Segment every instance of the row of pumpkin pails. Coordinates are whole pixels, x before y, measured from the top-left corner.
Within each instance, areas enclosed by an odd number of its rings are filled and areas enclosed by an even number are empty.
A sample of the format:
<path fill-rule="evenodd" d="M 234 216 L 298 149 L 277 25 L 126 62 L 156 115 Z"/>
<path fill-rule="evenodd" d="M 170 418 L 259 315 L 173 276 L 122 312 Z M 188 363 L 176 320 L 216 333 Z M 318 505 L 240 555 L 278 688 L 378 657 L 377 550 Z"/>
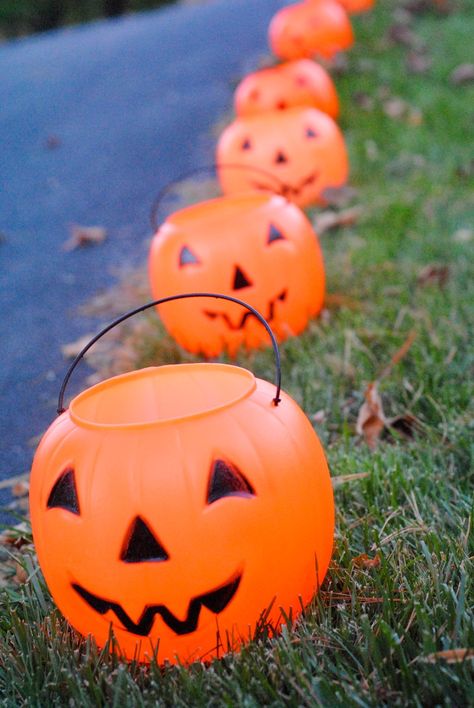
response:
<path fill-rule="evenodd" d="M 263 625 L 276 633 L 289 618 L 296 619 L 323 581 L 331 558 L 334 527 L 334 504 L 327 462 L 314 430 L 299 406 L 280 389 L 279 353 L 273 340 L 277 368 L 276 387 L 237 366 L 208 362 L 155 367 L 116 376 L 80 393 L 64 411 L 61 405 L 70 376 L 88 348 L 128 313 L 97 335 L 72 363 L 60 390 L 57 418 L 44 435 L 33 461 L 30 492 L 32 528 L 40 565 L 57 605 L 76 630 L 130 660 L 189 663 L 218 657 L 247 643 Z M 261 346 L 272 333 L 262 319 L 266 318 L 279 339 L 302 332 L 309 318 L 320 310 L 324 295 L 324 267 L 316 235 L 299 206 L 321 202 L 323 189 L 343 184 L 347 176 L 347 158 L 342 135 L 334 120 L 338 111 L 337 93 L 326 71 L 307 57 L 319 53 L 328 57 L 350 45 L 353 36 L 346 13 L 337 0 L 308 0 L 283 8 L 272 20 L 269 32 L 274 53 L 291 61 L 246 77 L 236 91 L 237 120 L 222 133 L 218 148 L 219 176 L 225 196 L 192 206 L 170 215 L 154 237 L 150 257 L 150 276 L 155 297 L 169 299 L 159 310 L 166 327 L 183 347 L 212 357 L 226 348 L 233 355 L 242 344 L 249 348 Z M 368 9 L 371 0 L 339 0 L 354 10 Z M 219 297 L 190 295 L 210 291 L 221 293 Z"/>

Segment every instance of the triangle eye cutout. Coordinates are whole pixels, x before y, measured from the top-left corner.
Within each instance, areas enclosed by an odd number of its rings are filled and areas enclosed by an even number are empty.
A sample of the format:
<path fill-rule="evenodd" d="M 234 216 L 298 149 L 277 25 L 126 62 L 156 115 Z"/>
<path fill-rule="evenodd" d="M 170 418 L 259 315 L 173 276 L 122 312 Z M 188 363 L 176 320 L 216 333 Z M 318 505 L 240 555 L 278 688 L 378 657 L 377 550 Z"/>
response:
<path fill-rule="evenodd" d="M 241 149 L 244 150 L 250 150 L 252 146 L 251 142 L 249 138 L 247 138 L 242 142 L 241 147 Z"/>
<path fill-rule="evenodd" d="M 255 496 L 255 491 L 248 481 L 234 464 L 221 459 L 213 460 L 207 496 L 207 504 L 211 504 L 216 501 L 222 498 L 232 496 L 246 497 Z"/>
<path fill-rule="evenodd" d="M 312 128 L 311 127 L 307 127 L 306 129 L 306 133 L 305 133 L 307 138 L 314 138 L 318 137 L 318 133 Z"/>
<path fill-rule="evenodd" d="M 200 261 L 196 255 L 191 251 L 189 247 L 183 246 L 180 252 L 179 259 L 179 267 L 181 268 L 187 265 L 194 264 L 200 264 Z"/>
<path fill-rule="evenodd" d="M 79 515 L 80 511 L 75 480 L 74 468 L 67 468 L 60 476 L 55 483 L 49 495 L 47 503 L 47 508 L 62 508 L 75 514 Z"/>
<path fill-rule="evenodd" d="M 272 224 L 270 224 L 268 236 L 267 241 L 267 245 L 268 245 L 276 241 L 282 240 L 286 240 L 286 239 L 278 228 Z"/>
<path fill-rule="evenodd" d="M 137 516 L 134 520 L 131 526 L 123 547 L 120 558 L 123 561 L 128 563 L 149 562 L 159 562 L 168 560 L 169 557 L 166 551 L 156 538 L 144 520 Z"/>

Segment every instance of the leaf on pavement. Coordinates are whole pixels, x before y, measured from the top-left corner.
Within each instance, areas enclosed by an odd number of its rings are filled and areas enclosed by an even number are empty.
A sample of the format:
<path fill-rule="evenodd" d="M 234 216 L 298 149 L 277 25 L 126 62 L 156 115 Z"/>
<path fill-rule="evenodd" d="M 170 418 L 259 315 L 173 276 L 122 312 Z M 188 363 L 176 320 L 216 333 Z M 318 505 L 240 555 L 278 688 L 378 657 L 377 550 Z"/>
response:
<path fill-rule="evenodd" d="M 88 343 L 94 335 L 90 334 L 85 334 L 75 341 L 61 346 L 61 350 L 62 354 L 65 359 L 72 359 L 76 357 Z"/>
<path fill-rule="evenodd" d="M 105 228 L 98 226 L 86 226 L 72 225 L 70 229 L 71 237 L 63 244 L 63 250 L 68 251 L 91 245 L 97 245 L 103 242 L 107 236 L 107 231 Z"/>

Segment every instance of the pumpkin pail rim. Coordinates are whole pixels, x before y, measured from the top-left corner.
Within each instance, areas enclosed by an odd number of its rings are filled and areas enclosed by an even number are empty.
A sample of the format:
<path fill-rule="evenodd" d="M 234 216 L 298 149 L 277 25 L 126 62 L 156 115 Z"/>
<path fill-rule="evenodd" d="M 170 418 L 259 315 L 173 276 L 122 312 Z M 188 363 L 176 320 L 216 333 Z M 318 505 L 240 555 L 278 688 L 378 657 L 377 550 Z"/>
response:
<path fill-rule="evenodd" d="M 110 378 L 80 393 L 71 401 L 68 412 L 73 422 L 82 427 L 97 429 L 137 429 L 178 422 L 200 417 L 228 408 L 252 394 L 256 387 L 256 377 L 249 370 L 233 365 L 217 363 L 187 363 L 144 368 Z"/>

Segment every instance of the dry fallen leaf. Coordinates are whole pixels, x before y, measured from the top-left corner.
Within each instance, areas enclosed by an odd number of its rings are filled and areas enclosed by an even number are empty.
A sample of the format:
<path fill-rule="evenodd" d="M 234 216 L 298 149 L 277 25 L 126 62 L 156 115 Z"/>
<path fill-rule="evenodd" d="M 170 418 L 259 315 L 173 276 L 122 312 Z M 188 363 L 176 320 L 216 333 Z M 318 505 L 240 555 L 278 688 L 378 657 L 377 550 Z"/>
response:
<path fill-rule="evenodd" d="M 386 115 L 391 118 L 398 119 L 403 117 L 408 114 L 409 110 L 409 104 L 403 99 L 399 97 L 392 97 L 383 102 L 383 110 Z"/>
<path fill-rule="evenodd" d="M 310 416 L 311 419 L 314 423 L 319 424 L 323 422 L 325 418 L 325 412 L 323 408 Z"/>
<path fill-rule="evenodd" d="M 333 308 L 340 308 L 344 307 L 351 310 L 357 310 L 361 308 L 361 303 L 356 299 L 344 294 L 338 293 L 327 293 L 324 300 L 325 306 Z"/>
<path fill-rule="evenodd" d="M 26 583 L 28 578 L 28 574 L 21 564 L 20 563 L 16 563 L 16 570 L 15 574 L 14 579 L 18 584 L 24 584 Z"/>
<path fill-rule="evenodd" d="M 365 441 L 370 449 L 375 449 L 379 438 L 385 427 L 386 421 L 381 398 L 378 392 L 377 386 L 377 382 L 373 381 L 368 385 L 364 395 L 365 400 L 360 409 L 357 417 L 356 430 L 358 434 L 364 437 Z"/>
<path fill-rule="evenodd" d="M 72 359 L 76 357 L 88 343 L 94 335 L 90 334 L 82 336 L 75 341 L 61 346 L 61 350 L 62 354 L 65 359 Z"/>
<path fill-rule="evenodd" d="M 352 559 L 352 564 L 357 567 L 364 568 L 374 568 L 379 566 L 381 563 L 380 553 L 376 553 L 374 557 L 370 558 L 366 553 L 363 553 Z"/>
<path fill-rule="evenodd" d="M 435 652 L 420 658 L 429 663 L 435 663 L 440 660 L 446 661 L 448 663 L 457 663 L 465 661 L 465 660 L 474 658 L 474 648 L 457 648 L 459 649 L 442 650 L 444 651 Z"/>
<path fill-rule="evenodd" d="M 424 74 L 431 68 L 432 64 L 432 59 L 426 53 L 422 53 L 415 51 L 410 51 L 407 55 L 406 61 L 408 72 L 416 74 Z"/>
<path fill-rule="evenodd" d="M 395 431 L 399 434 L 407 438 L 412 439 L 416 433 L 422 431 L 422 426 L 420 422 L 416 417 L 409 413 L 406 413 L 395 417 L 387 421 L 387 427 L 389 432 Z"/>
<path fill-rule="evenodd" d="M 362 213 L 361 207 L 355 206 L 338 212 L 332 211 L 324 211 L 320 213 L 314 218 L 313 223 L 316 233 L 320 235 L 334 228 L 354 225 Z"/>
<path fill-rule="evenodd" d="M 349 205 L 358 195 L 358 191 L 353 187 L 348 185 L 344 185 L 339 187 L 327 187 L 323 190 L 322 195 L 325 202 L 330 206 L 342 208 Z"/>
<path fill-rule="evenodd" d="M 334 489 L 346 483 L 366 478 L 369 476 L 369 472 L 363 472 L 347 475 L 342 475 L 331 477 L 331 482 Z"/>
<path fill-rule="evenodd" d="M 107 232 L 105 228 L 97 226 L 86 226 L 72 225 L 70 230 L 71 234 L 69 240 L 64 243 L 63 250 L 70 251 L 80 247 L 91 245 L 96 245 L 106 240 Z"/>
<path fill-rule="evenodd" d="M 14 497 L 22 497 L 28 495 L 29 491 L 29 483 L 26 481 L 19 481 L 12 486 L 11 492 Z"/>
<path fill-rule="evenodd" d="M 450 82 L 455 85 L 462 85 L 462 84 L 474 81 L 474 64 L 468 63 L 463 63 L 455 68 L 450 75 Z"/>
<path fill-rule="evenodd" d="M 447 265 L 429 264 L 419 272 L 416 283 L 422 287 L 428 285 L 437 285 L 442 289 L 446 284 L 449 277 L 449 268 Z"/>

